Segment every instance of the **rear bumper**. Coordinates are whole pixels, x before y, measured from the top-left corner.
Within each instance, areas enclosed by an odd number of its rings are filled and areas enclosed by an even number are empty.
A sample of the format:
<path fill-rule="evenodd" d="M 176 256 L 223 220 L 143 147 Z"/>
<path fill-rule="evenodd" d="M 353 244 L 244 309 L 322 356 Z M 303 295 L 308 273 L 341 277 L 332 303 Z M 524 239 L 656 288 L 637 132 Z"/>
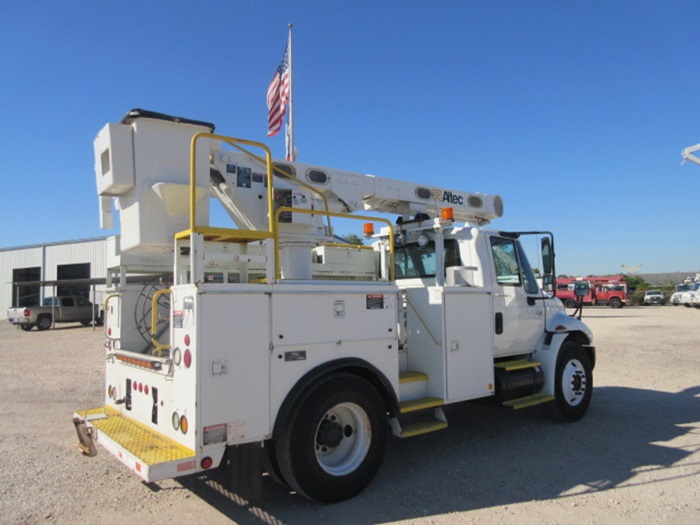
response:
<path fill-rule="evenodd" d="M 120 412 L 105 407 L 79 411 L 74 414 L 75 425 L 85 424 L 90 439 L 108 451 L 146 482 L 163 480 L 197 472 L 198 462 L 196 452 L 124 416 Z"/>

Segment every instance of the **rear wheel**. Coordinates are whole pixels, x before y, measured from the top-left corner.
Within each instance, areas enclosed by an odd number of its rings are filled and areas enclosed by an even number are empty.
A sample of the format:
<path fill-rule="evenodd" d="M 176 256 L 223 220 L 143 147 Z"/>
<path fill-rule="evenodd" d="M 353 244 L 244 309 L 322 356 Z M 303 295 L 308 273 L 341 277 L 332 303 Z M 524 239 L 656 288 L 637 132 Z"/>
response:
<path fill-rule="evenodd" d="M 564 300 L 564 306 L 567 308 L 575 308 L 578 306 L 575 300 L 571 299 L 572 298 L 568 298 Z"/>
<path fill-rule="evenodd" d="M 37 329 L 41 331 L 42 331 L 46 330 L 50 328 L 52 324 L 52 320 L 50 316 L 46 315 L 42 316 L 40 316 L 37 320 Z"/>
<path fill-rule="evenodd" d="M 308 390 L 297 403 L 276 442 L 276 456 L 280 473 L 288 485 L 304 496 L 322 502 L 337 502 L 353 497 L 369 485 L 380 465 L 384 455 L 388 433 L 387 412 L 382 398 L 369 382 L 359 377 L 348 374 L 335 374 L 325 379 Z"/>
<path fill-rule="evenodd" d="M 591 401 L 593 382 L 591 361 L 585 351 L 577 342 L 565 342 L 562 346 L 557 360 L 555 382 L 555 399 L 551 404 L 553 414 L 556 419 L 567 422 L 575 421 L 581 418 L 586 412 Z"/>

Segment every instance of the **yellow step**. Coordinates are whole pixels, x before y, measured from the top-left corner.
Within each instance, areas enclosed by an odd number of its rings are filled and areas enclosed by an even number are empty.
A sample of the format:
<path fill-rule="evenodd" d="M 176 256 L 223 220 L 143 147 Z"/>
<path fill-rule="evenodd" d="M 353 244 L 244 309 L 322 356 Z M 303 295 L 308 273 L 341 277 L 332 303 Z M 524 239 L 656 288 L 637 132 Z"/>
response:
<path fill-rule="evenodd" d="M 423 381 L 427 381 L 429 377 L 427 373 L 412 371 L 404 371 L 399 373 L 399 383 L 406 383 Z"/>
<path fill-rule="evenodd" d="M 448 426 L 448 422 L 437 420 L 430 420 L 428 421 L 424 421 L 408 424 L 402 427 L 400 438 L 404 438 L 413 437 L 419 435 L 444 429 Z"/>
<path fill-rule="evenodd" d="M 517 370 L 536 367 L 542 364 L 539 362 L 527 359 L 522 359 L 520 360 L 508 361 L 496 363 L 493 365 L 497 368 L 501 368 L 507 371 Z"/>
<path fill-rule="evenodd" d="M 504 406 L 510 407 L 515 409 L 519 409 L 544 403 L 549 402 L 555 399 L 555 396 L 540 393 L 522 398 L 510 400 L 503 403 Z"/>
<path fill-rule="evenodd" d="M 400 402 L 400 413 L 406 413 L 441 406 L 444 404 L 444 400 L 439 398 L 429 397 L 426 397 L 413 400 L 409 400 Z"/>
<path fill-rule="evenodd" d="M 92 426 L 138 458 L 145 464 L 150 466 L 162 463 L 181 460 L 195 457 L 195 451 L 188 448 L 124 416 L 119 412 L 106 407 L 103 409 L 81 410 L 75 413 L 81 417 L 87 418 Z M 98 414 L 103 411 L 106 417 L 95 419 L 90 417 Z"/>

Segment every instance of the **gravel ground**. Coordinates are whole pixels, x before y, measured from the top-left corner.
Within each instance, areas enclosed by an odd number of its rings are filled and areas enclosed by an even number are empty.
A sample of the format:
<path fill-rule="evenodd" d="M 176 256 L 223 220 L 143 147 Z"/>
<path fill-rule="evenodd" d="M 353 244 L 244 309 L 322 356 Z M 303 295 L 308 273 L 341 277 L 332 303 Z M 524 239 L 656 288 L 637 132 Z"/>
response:
<path fill-rule="evenodd" d="M 102 332 L 69 325 L 47 332 L 20 332 L 4 322 L 0 326 L 0 453 L 5 458 L 0 465 L 0 524 L 78 523 L 261 524 L 304 524 L 326 521 L 334 524 L 403 523 L 428 524 L 467 523 L 700 524 L 700 310 L 668 307 L 587 308 L 583 315 L 594 331 L 598 353 L 593 402 L 585 419 L 573 424 L 554 423 L 537 407 L 516 411 L 471 402 L 447 408 L 448 430 L 406 440 L 391 438 L 386 458 L 370 489 L 350 501 L 326 506 L 309 502 L 265 480 L 265 503 L 257 508 L 221 486 L 223 478 L 217 473 L 145 485 L 103 450 L 94 458 L 83 457 L 75 448 L 77 440 L 71 421 L 72 410 L 100 403 L 103 373 Z"/>

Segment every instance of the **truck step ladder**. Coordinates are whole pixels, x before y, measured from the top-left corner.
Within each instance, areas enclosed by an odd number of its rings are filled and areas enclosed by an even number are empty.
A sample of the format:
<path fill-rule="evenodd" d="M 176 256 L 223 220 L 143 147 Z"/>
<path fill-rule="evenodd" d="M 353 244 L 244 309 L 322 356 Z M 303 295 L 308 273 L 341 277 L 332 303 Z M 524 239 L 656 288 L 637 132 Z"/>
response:
<path fill-rule="evenodd" d="M 413 371 L 403 371 L 399 376 L 401 400 L 399 405 L 401 422 L 398 418 L 392 418 L 391 423 L 393 435 L 403 438 L 411 437 L 443 429 L 448 426 L 447 420 L 441 407 L 445 404 L 443 399 L 425 395 L 428 375 L 424 373 Z"/>
<path fill-rule="evenodd" d="M 555 396 L 540 393 L 520 398 L 508 400 L 502 403 L 504 406 L 516 409 L 520 409 L 549 402 L 555 399 Z M 529 359 L 520 359 L 518 360 L 499 362 L 494 364 L 495 367 L 508 371 L 523 370 L 521 369 L 532 368 L 542 365 L 540 362 Z"/>

